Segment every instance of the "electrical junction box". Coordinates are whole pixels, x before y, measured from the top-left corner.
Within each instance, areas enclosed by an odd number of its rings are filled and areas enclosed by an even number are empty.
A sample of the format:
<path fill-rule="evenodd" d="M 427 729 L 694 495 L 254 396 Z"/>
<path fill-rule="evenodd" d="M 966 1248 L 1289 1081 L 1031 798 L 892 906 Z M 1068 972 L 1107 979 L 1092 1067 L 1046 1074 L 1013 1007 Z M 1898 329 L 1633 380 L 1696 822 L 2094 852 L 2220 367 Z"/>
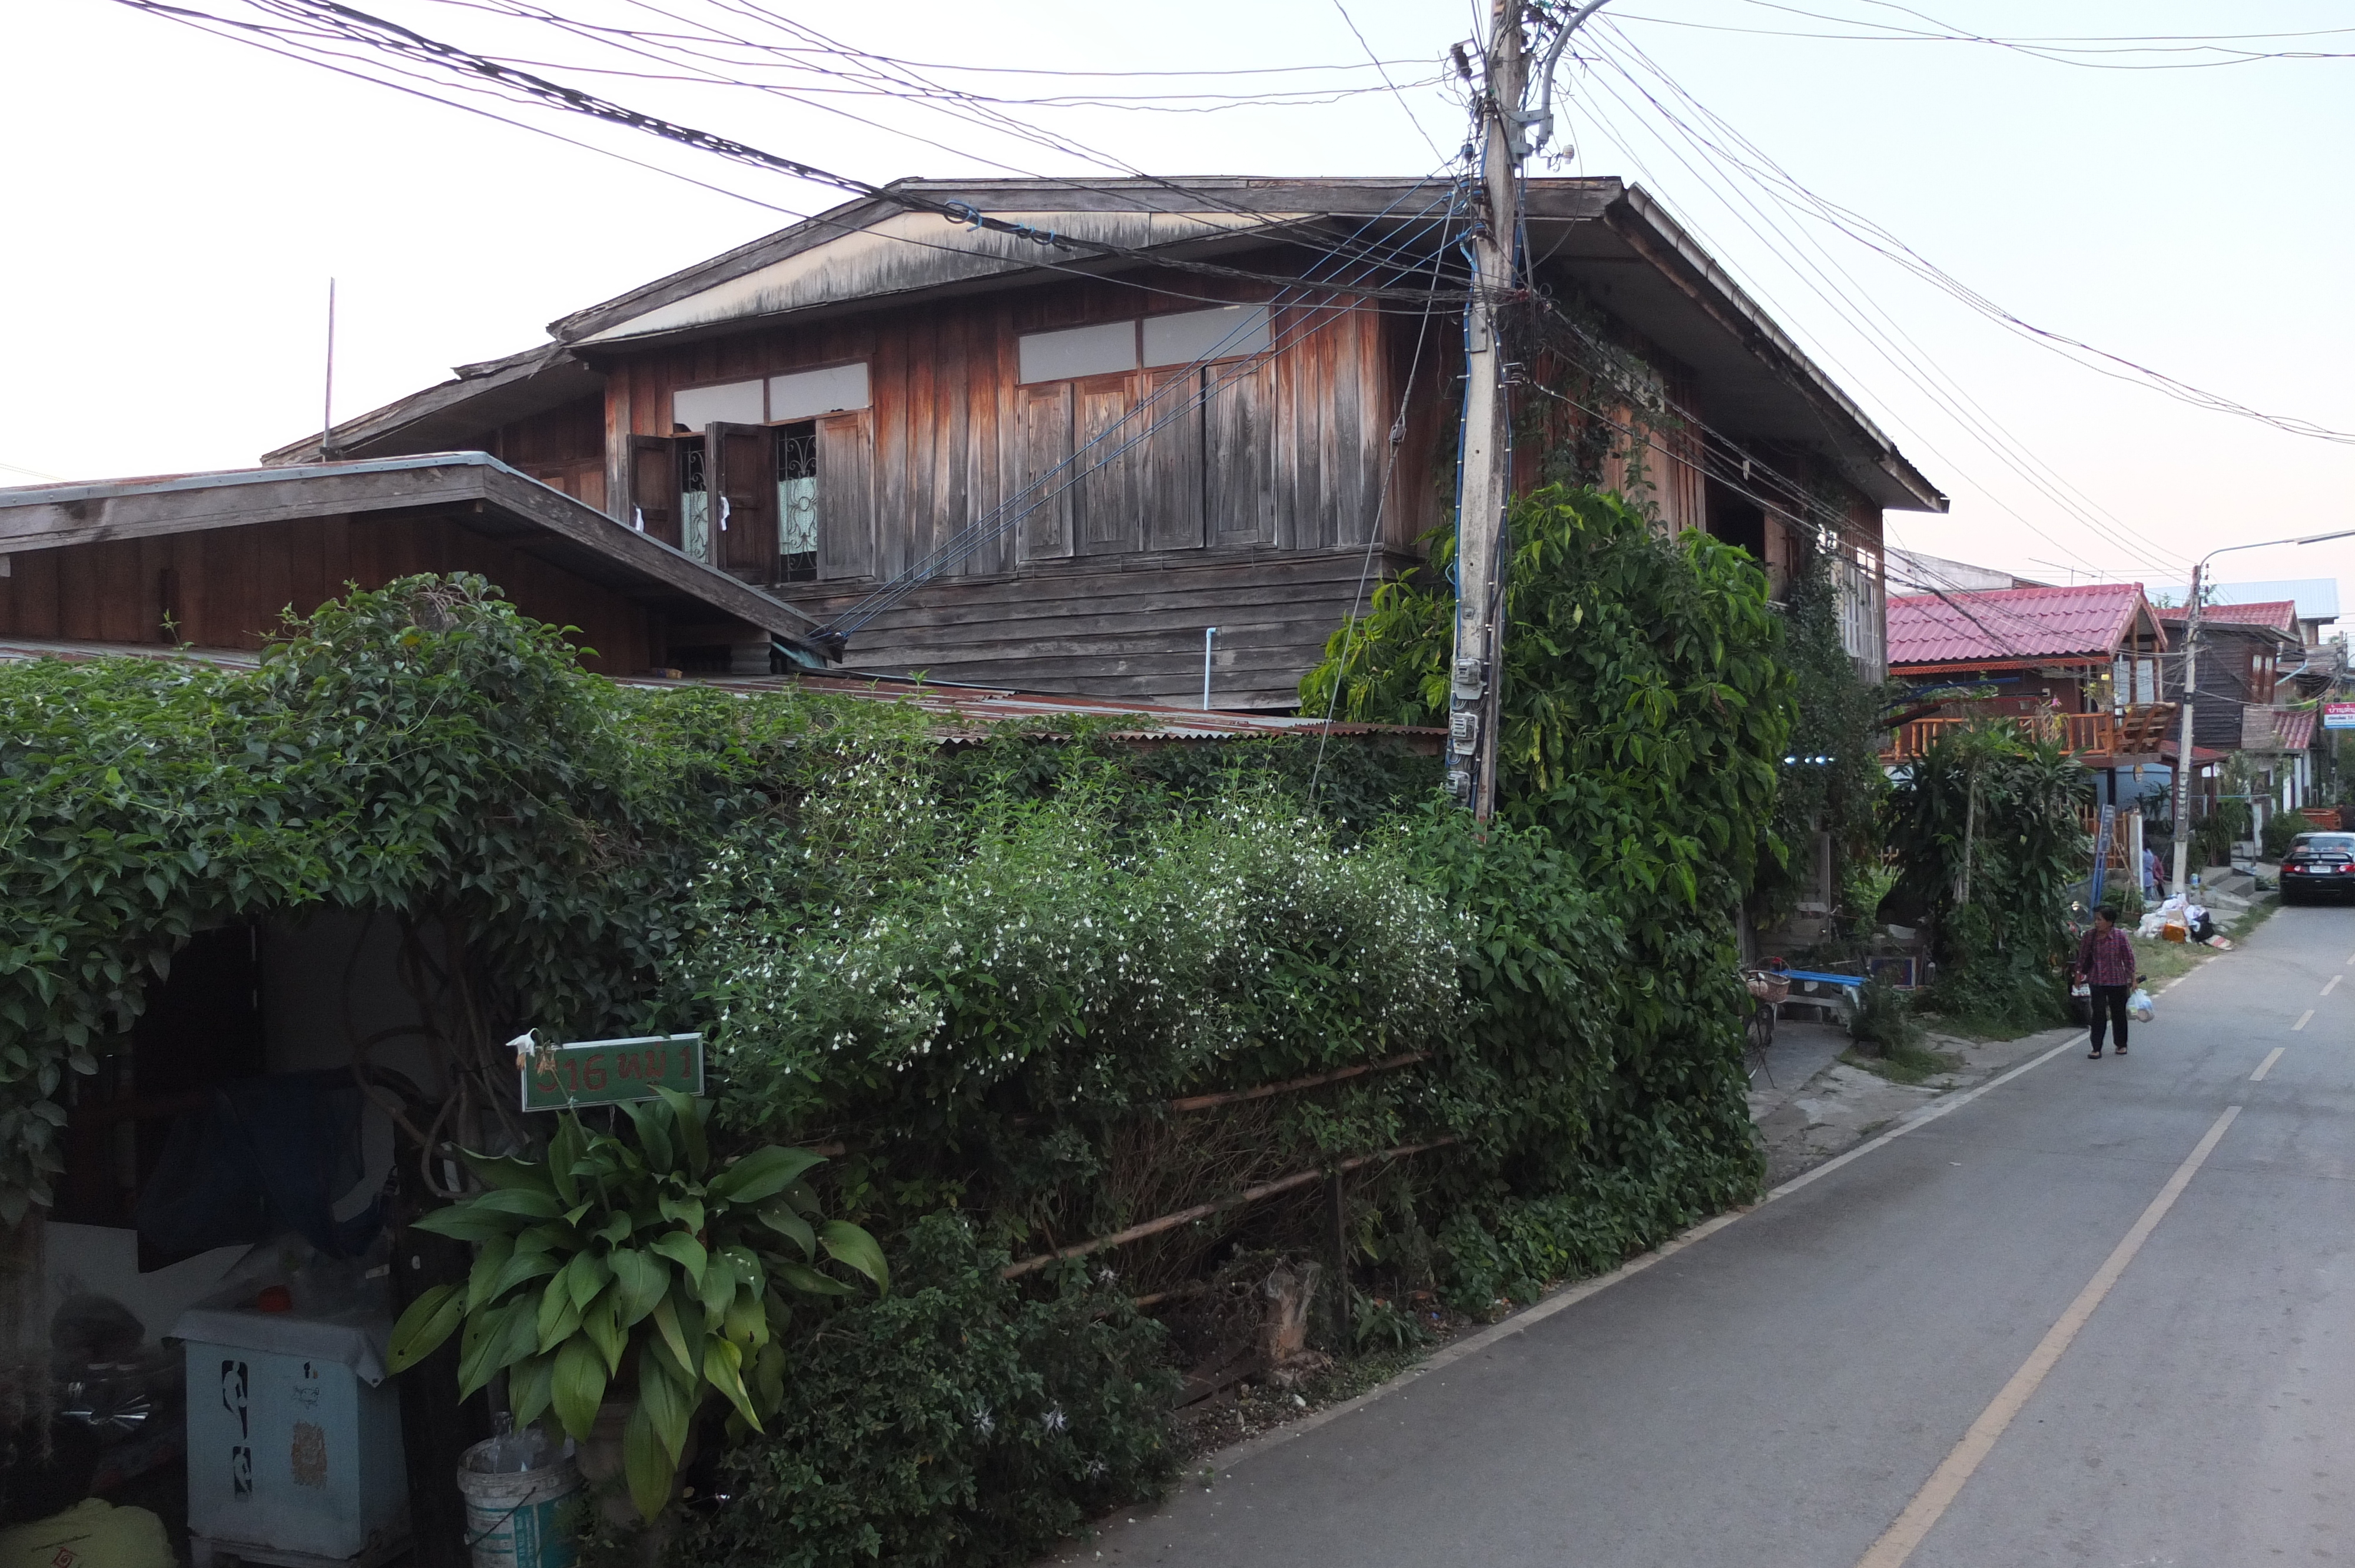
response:
<path fill-rule="evenodd" d="M 246 1308 L 198 1307 L 182 1315 L 172 1336 L 185 1340 L 188 1381 L 186 1457 L 191 1554 L 200 1568 L 218 1551 L 251 1563 L 319 1568 L 327 1563 L 383 1562 L 405 1548 L 409 1541 L 408 1498 L 398 1391 L 385 1380 L 382 1352 L 390 1323 L 373 1313 L 316 1319 Z"/>

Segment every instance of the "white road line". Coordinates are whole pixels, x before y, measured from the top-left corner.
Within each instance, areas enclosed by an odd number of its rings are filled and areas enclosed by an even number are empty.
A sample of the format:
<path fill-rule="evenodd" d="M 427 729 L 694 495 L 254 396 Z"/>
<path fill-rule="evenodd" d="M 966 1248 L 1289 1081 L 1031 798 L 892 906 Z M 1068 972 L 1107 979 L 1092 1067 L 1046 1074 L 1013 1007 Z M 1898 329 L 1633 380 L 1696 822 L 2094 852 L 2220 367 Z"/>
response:
<path fill-rule="evenodd" d="M 2292 1027 L 2292 1032 L 2302 1032 L 2314 1015 L 2314 1010 L 2310 1008 L 2303 1012 Z"/>
<path fill-rule="evenodd" d="M 2344 977 L 2342 973 L 2333 975 L 2322 989 L 2320 995 L 2328 996 L 2337 987 Z"/>
<path fill-rule="evenodd" d="M 2285 1054 L 2286 1047 L 2275 1047 L 2250 1075 L 2250 1081 L 2254 1082 L 2263 1081 L 2270 1070 Z"/>
<path fill-rule="evenodd" d="M 2243 1107 L 2232 1105 L 2224 1110 L 2080 1293 L 1944 1460 L 1894 1522 L 1859 1562 L 1858 1568 L 1901 1568 L 1940 1519 L 2090 1318 L 2211 1152 Z"/>

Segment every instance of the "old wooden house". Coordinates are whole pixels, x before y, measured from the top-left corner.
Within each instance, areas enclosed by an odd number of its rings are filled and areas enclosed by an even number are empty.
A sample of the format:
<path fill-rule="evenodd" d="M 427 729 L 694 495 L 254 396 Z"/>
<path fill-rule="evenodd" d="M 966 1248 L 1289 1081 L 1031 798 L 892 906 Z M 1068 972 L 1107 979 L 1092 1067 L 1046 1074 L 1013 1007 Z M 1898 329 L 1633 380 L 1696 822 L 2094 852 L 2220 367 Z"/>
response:
<path fill-rule="evenodd" d="M 1464 201 L 1454 185 L 1373 180 L 905 182 L 563 319 L 547 342 L 267 455 L 273 465 L 476 450 L 787 608 L 772 630 L 851 669 L 1042 691 L 1199 703 L 1282 711 L 1330 635 L 1380 580 L 1413 565 L 1451 514 Z M 1668 527 L 1703 527 L 1752 549 L 1780 579 L 1811 541 L 1829 546 L 1842 582 L 1849 651 L 1877 676 L 1881 663 L 1881 513 L 1945 504 L 1869 419 L 1646 194 L 1613 178 L 1531 182 L 1532 350 L 1572 383 L 1521 395 L 1531 436 L 1585 434 L 1591 477 L 1646 489 Z M 650 651 L 649 665 L 756 673 L 772 651 L 755 641 Z M 1516 455 L 1523 484 L 1560 475 L 1535 438 Z"/>
<path fill-rule="evenodd" d="M 2307 652 L 2296 600 L 2203 605 L 2200 613 L 2193 711 L 2194 744 L 2245 758 L 2246 789 L 2257 830 L 2274 814 L 2297 811 L 2312 801 L 2327 803 L 2328 795 L 2316 789 L 2317 780 L 2328 777 L 2328 732 L 2318 728 L 2319 710 L 2299 689 L 2296 678 L 2307 664 Z M 2187 611 L 2171 606 L 2161 612 L 2171 634 L 2180 642 L 2187 629 Z M 2180 682 L 2180 665 L 2169 671 L 2171 692 Z"/>

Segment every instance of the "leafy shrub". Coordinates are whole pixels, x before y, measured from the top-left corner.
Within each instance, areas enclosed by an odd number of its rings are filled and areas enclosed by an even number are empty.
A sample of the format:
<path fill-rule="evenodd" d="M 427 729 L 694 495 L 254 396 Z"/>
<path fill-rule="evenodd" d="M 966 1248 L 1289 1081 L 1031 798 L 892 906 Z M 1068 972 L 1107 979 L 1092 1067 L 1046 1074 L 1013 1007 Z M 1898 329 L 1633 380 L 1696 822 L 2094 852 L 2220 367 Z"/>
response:
<path fill-rule="evenodd" d="M 2296 834 L 2310 830 L 2310 824 L 2300 815 L 2293 812 L 2280 811 L 2268 818 L 2261 832 L 2261 854 L 2264 859 L 2277 863 L 2287 851 Z"/>
<path fill-rule="evenodd" d="M 1400 1352 L 1429 1342 L 1432 1330 L 1415 1312 L 1401 1308 L 1387 1298 L 1369 1296 L 1361 1291 L 1353 1291 L 1350 1322 L 1352 1347 L 1359 1351 Z"/>
<path fill-rule="evenodd" d="M 2091 844 L 2077 813 L 2092 794 L 2091 776 L 2067 754 L 2061 742 L 2025 736 L 2010 726 L 1992 726 L 1942 735 L 1898 779 L 1888 801 L 1890 842 L 1900 854 L 1908 902 L 1928 910 L 1939 969 L 1932 1001 L 1941 1013 L 1992 1033 L 2017 1032 L 2064 1021 L 2069 891 L 2090 866 Z"/>
<path fill-rule="evenodd" d="M 1918 1045 L 1924 1033 L 1913 1013 L 1910 995 L 1878 978 L 1868 980 L 1859 989 L 1859 1001 L 1849 1017 L 1849 1033 L 1854 1040 L 1874 1047 L 1883 1055 L 1893 1055 Z"/>
<path fill-rule="evenodd" d="M 1505 1199 L 1482 1217 L 1470 1209 L 1458 1211 L 1443 1224 L 1438 1239 L 1444 1262 L 1441 1278 L 1442 1298 L 1460 1311 L 1486 1315 L 1500 1301 L 1531 1303 L 1549 1282 L 1604 1273 L 1728 1204 L 1717 1194 L 1695 1192 L 1675 1180 L 1672 1163 L 1649 1174 L 1635 1170 L 1589 1171 L 1570 1191 L 1545 1196 Z"/>
<path fill-rule="evenodd" d="M 673 1547 L 670 1560 L 719 1568 L 842 1568 L 880 1561 L 904 1568 L 1023 1563 L 1106 1507 L 1158 1492 L 1176 1469 L 1164 1419 L 1178 1380 L 1160 1361 L 1160 1327 L 1136 1313 L 1123 1288 L 1075 1278 L 1048 1299 L 1028 1299 L 997 1276 L 1005 1255 L 985 1250 L 958 1218 L 936 1214 L 919 1224 L 908 1239 L 890 1298 L 838 1310 L 816 1334 L 795 1338 L 784 1378 L 791 1393 L 765 1441 L 736 1448 L 724 1460 L 719 1488 L 725 1503 L 699 1518 Z"/>
<path fill-rule="evenodd" d="M 709 867 L 698 893 L 707 938 L 689 967 L 696 1017 L 719 1019 L 715 1053 L 729 1078 L 728 1116 L 768 1137 L 820 1126 L 853 1136 L 851 1168 L 871 1171 L 903 1221 L 946 1201 L 983 1211 L 1003 1244 L 1042 1232 L 1061 1243 L 1140 1221 L 1102 1179 L 1114 1130 L 1187 1090 L 1258 1084 L 1442 1045 L 1458 1011 L 1452 923 L 1442 897 L 1423 885 L 1395 834 L 1348 849 L 1281 797 L 1247 786 L 1188 814 L 1121 832 L 1114 811 L 1084 787 L 1041 800 L 985 800 L 962 839 L 946 828 L 939 854 L 867 902 L 818 923 L 773 893 L 777 859 L 751 843 L 733 845 Z M 1401 1136 L 1392 1079 L 1361 1091 L 1353 1123 L 1335 1128 L 1295 1118 L 1262 1155 L 1297 1165 L 1330 1145 L 1354 1153 Z"/>

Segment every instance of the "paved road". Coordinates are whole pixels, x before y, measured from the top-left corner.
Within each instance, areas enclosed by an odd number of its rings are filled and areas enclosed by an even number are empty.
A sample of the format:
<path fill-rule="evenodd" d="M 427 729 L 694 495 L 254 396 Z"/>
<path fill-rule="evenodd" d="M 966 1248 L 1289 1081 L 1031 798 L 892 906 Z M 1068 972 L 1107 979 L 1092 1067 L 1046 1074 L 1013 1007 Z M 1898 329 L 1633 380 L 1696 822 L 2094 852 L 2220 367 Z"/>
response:
<path fill-rule="evenodd" d="M 1070 1555 L 1072 1562 L 1224 1568 L 1487 1567 L 1970 1568 L 2355 1562 L 2355 909 L 2283 909 L 2241 950 L 2207 964 L 2168 993 L 2127 1058 L 2090 1061 L 2073 1045 L 1603 1290 L 1337 1418 L 1272 1446 Z"/>

